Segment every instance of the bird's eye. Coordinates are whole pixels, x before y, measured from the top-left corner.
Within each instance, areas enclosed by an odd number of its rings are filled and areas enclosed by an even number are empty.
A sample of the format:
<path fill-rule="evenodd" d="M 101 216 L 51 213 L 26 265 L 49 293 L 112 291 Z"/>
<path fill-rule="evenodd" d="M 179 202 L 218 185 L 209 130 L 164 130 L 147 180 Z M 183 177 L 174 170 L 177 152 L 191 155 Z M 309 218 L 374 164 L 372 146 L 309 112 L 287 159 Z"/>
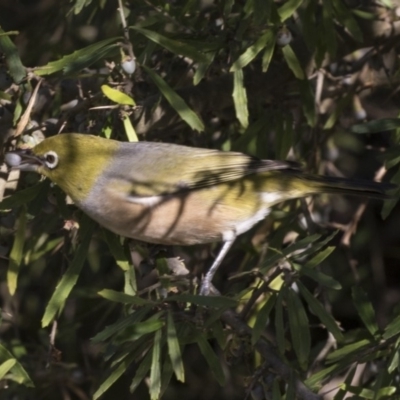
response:
<path fill-rule="evenodd" d="M 57 154 L 53 151 L 50 151 L 44 154 L 44 158 L 46 166 L 50 169 L 54 169 L 58 164 L 58 158 Z"/>

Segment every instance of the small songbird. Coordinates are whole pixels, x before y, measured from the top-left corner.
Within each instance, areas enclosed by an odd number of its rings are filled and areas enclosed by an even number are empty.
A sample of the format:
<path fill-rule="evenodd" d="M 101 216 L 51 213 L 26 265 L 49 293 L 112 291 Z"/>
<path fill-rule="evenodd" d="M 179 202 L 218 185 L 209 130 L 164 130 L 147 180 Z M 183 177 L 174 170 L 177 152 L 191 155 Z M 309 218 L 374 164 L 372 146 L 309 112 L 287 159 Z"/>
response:
<path fill-rule="evenodd" d="M 385 199 L 393 185 L 375 182 L 367 182 L 307 174 L 301 171 L 296 163 L 282 161 L 262 160 L 240 153 L 197 148 L 165 143 L 144 142 L 126 143 L 83 134 L 70 133 L 54 136 L 46 139 L 30 150 L 18 150 L 6 154 L 6 161 L 9 166 L 26 171 L 34 171 L 47 177 L 71 197 L 75 204 L 99 224 L 120 235 L 153 243 L 172 245 L 189 245 L 221 241 L 223 245 L 217 257 L 203 280 L 200 293 L 205 294 L 209 293 L 213 276 L 237 236 L 245 232 L 269 214 L 272 206 L 285 200 L 302 197 L 318 193 L 340 193 Z"/>

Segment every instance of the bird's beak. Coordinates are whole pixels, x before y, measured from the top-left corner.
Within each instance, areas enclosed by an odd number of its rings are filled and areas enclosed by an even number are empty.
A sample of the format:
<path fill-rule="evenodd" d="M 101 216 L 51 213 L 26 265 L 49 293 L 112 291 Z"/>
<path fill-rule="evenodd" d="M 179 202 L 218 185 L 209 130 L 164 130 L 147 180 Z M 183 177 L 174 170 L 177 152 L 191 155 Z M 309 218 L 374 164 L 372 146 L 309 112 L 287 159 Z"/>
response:
<path fill-rule="evenodd" d="M 8 166 L 14 169 L 17 169 L 25 171 L 33 171 L 37 172 L 38 168 L 43 165 L 41 159 L 36 156 L 29 150 L 19 150 L 8 152 L 5 156 L 5 161 Z"/>

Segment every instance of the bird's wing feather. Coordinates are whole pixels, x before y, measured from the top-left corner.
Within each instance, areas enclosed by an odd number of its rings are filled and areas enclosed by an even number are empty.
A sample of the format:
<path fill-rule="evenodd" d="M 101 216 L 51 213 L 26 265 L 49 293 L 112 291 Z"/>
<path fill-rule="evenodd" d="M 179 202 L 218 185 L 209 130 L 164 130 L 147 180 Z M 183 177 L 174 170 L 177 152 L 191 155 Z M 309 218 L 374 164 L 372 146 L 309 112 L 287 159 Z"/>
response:
<path fill-rule="evenodd" d="M 130 196 L 155 196 L 176 193 L 183 191 L 203 188 L 236 180 L 248 175 L 256 173 L 279 170 L 289 170 L 299 169 L 298 164 L 284 161 L 262 160 L 240 153 L 194 148 L 169 144 L 140 142 L 135 144 L 136 158 L 135 168 L 125 168 L 123 164 L 131 166 L 132 148 L 128 151 L 122 148 L 118 158 L 119 162 L 110 169 L 112 174 L 122 180 L 129 181 Z"/>

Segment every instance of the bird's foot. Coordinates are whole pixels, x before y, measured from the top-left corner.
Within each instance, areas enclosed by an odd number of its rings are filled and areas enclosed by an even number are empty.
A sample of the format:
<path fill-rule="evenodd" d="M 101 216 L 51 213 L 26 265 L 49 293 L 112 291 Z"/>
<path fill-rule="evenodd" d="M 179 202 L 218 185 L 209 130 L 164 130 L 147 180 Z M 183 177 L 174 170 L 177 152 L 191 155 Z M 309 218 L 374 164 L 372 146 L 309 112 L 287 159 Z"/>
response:
<path fill-rule="evenodd" d="M 207 296 L 212 295 L 217 296 L 215 295 L 220 295 L 220 293 L 211 282 L 211 281 L 207 279 L 207 275 L 202 281 L 201 283 L 200 290 L 199 294 L 203 296 Z"/>

